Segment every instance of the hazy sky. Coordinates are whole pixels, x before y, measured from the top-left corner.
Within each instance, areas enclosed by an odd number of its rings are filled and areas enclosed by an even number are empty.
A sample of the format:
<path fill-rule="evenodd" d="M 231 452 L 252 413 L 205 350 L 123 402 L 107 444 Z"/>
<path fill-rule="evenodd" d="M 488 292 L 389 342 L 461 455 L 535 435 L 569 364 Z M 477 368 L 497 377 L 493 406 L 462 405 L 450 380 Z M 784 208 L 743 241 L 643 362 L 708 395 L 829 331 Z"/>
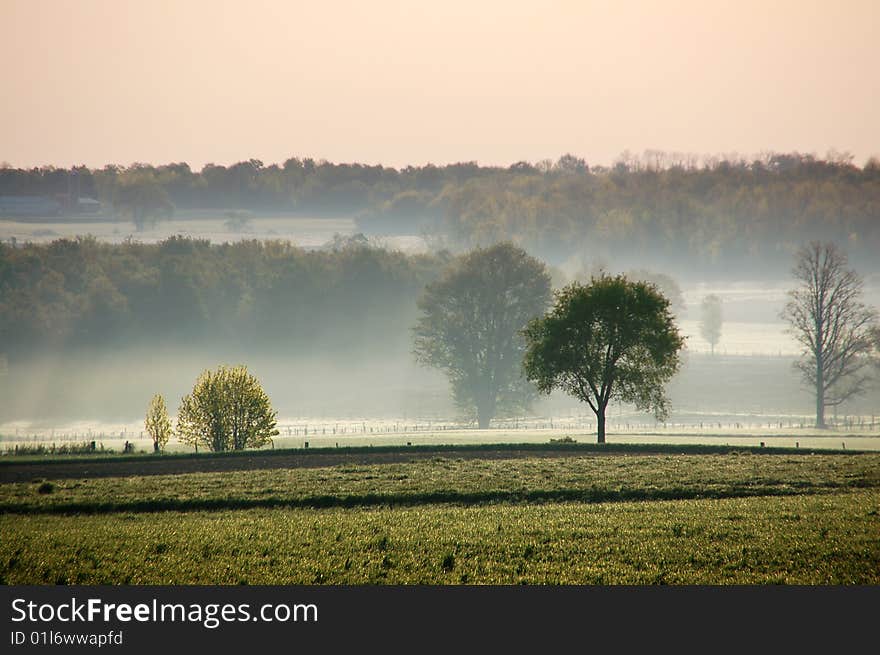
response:
<path fill-rule="evenodd" d="M 830 148 L 853 153 L 858 164 L 880 151 L 880 0 L 593 1 L 374 0 L 242 1 L 203 0 L 0 0 L 0 159 L 15 166 L 189 162 L 196 170 L 208 162 L 227 164 L 251 158 L 280 163 L 291 156 L 398 166 L 463 161 L 506 165 L 519 160 L 535 161 L 569 152 L 606 165 L 626 149 L 638 153 L 648 149 L 701 153 L 799 151 L 824 155 Z"/>

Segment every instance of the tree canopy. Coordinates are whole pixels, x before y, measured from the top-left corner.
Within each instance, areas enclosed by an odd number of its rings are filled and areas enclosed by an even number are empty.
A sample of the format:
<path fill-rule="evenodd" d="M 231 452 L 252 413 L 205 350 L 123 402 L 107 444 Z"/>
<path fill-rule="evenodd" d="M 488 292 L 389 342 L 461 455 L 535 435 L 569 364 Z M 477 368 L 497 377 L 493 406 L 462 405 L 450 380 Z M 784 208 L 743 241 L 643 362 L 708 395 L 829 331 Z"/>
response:
<path fill-rule="evenodd" d="M 456 404 L 468 414 L 476 417 L 480 428 L 486 428 L 498 412 L 527 407 L 535 391 L 522 375 L 521 365 L 524 342 L 521 332 L 529 320 L 543 313 L 550 299 L 550 277 L 542 263 L 511 243 L 502 243 L 485 249 L 476 249 L 453 262 L 439 280 L 427 286 L 417 305 L 422 313 L 414 329 L 414 351 L 418 362 L 442 369 L 449 378 Z"/>
<path fill-rule="evenodd" d="M 651 410 L 660 419 L 666 415 L 668 404 L 663 385 L 680 369 L 680 351 L 685 344 L 671 314 L 669 301 L 651 284 L 641 281 L 631 282 L 624 276 L 594 278 L 586 287 L 576 282 L 557 292 L 554 306 L 549 313 L 530 322 L 525 331 L 528 343 L 524 361 L 525 374 L 544 394 L 559 389 L 588 404 L 597 417 L 597 438 L 599 443 L 605 443 L 605 422 L 607 406 L 612 399 L 634 404 L 638 409 Z"/>
<path fill-rule="evenodd" d="M 278 435 L 277 424 L 277 414 L 272 408 L 269 398 L 255 377 L 243 366 L 230 367 L 222 366 L 215 371 L 206 370 L 198 379 L 191 393 L 183 397 L 177 416 L 180 439 L 195 446 L 202 445 L 216 452 L 260 447 L 270 442 L 273 437 Z"/>
<path fill-rule="evenodd" d="M 168 218 L 174 213 L 174 207 L 165 189 L 156 181 L 149 176 L 144 174 L 131 176 L 122 183 L 116 185 L 113 191 L 112 203 L 115 209 L 125 215 L 129 216 L 139 231 L 143 230 L 147 227 L 153 225 L 161 218 Z"/>
<path fill-rule="evenodd" d="M 44 351 L 124 344 L 152 347 L 158 343 L 237 345 L 245 339 L 255 348 L 277 351 L 322 348 L 343 354 L 368 348 L 407 353 L 411 344 L 409 327 L 417 317 L 416 299 L 428 282 L 435 280 L 452 257 L 447 253 L 410 255 L 344 239 L 330 249 L 306 250 L 282 241 L 245 241 L 216 245 L 200 239 L 172 237 L 155 244 L 131 242 L 108 244 L 87 236 L 44 244 L 0 245 L 0 352 L 13 360 Z"/>
<path fill-rule="evenodd" d="M 172 427 L 164 399 L 161 394 L 156 394 L 149 403 L 145 419 L 145 429 L 147 433 L 153 441 L 154 452 L 160 452 L 164 449 L 172 433 Z"/>
<path fill-rule="evenodd" d="M 279 165 L 252 159 L 228 166 L 208 164 L 196 172 L 185 163 L 110 165 L 100 169 L 43 167 L 30 169 L 0 168 L 0 195 L 65 195 L 73 172 L 83 193 L 111 204 L 127 186 L 162 190 L 176 209 L 212 208 L 355 216 L 364 232 L 419 234 L 426 228 L 441 233 L 465 249 L 510 238 L 550 262 L 550 253 L 605 252 L 614 249 L 629 258 L 618 270 L 657 264 L 651 258 L 687 256 L 688 271 L 702 265 L 706 271 L 720 270 L 719 264 L 738 265 L 748 259 L 751 270 L 780 267 L 780 256 L 807 238 L 826 239 L 852 235 L 852 257 L 870 259 L 880 246 L 880 161 L 873 159 L 858 167 L 846 154 L 763 153 L 755 156 L 704 157 L 651 151 L 639 156 L 624 152 L 612 167 L 596 166 L 570 155 L 534 164 L 518 162 L 508 167 L 480 166 L 473 162 L 400 168 L 291 158 Z"/>

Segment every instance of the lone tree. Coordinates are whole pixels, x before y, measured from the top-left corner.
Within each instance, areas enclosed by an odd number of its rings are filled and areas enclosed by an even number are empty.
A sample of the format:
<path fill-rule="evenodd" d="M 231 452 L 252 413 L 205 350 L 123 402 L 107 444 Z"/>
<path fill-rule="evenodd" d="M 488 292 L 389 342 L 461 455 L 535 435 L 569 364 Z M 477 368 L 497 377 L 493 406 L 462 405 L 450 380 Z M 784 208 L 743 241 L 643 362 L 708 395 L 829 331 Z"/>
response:
<path fill-rule="evenodd" d="M 271 439 L 279 434 L 277 427 L 277 412 L 273 411 L 268 397 L 255 377 L 249 374 L 245 366 L 229 367 L 222 366 L 215 371 L 205 370 L 198 379 L 191 393 L 183 398 L 178 413 L 178 433 L 183 441 L 196 446 L 200 444 L 215 452 L 259 447 L 269 443 Z"/>
<path fill-rule="evenodd" d="M 700 329 L 702 337 L 710 344 L 711 352 L 714 356 L 714 349 L 720 339 L 723 319 L 722 316 L 722 303 L 721 298 L 714 294 L 710 294 L 704 298 L 701 304 L 701 318 Z"/>
<path fill-rule="evenodd" d="M 115 210 L 130 216 L 136 227 L 137 231 L 142 231 L 148 226 L 152 226 L 161 218 L 169 218 L 174 212 L 174 206 L 164 188 L 156 181 L 143 176 L 135 176 L 134 178 L 121 180 L 119 185 L 114 189 L 112 203 Z"/>
<path fill-rule="evenodd" d="M 522 331 L 528 321 L 544 312 L 551 298 L 551 280 L 544 264 L 510 243 L 501 243 L 488 248 L 475 250 L 457 259 L 435 283 L 428 285 L 417 303 L 422 315 L 414 328 L 414 354 L 420 363 L 444 370 L 450 381 L 455 402 L 461 408 L 477 418 L 479 428 L 485 429 L 498 412 L 526 408 L 537 393 L 522 375 L 521 364 L 525 345 Z"/>
<path fill-rule="evenodd" d="M 684 296 L 678 283 L 672 276 L 662 273 L 645 269 L 636 269 L 623 273 L 630 281 L 643 281 L 653 285 L 670 301 L 670 309 L 673 315 L 682 315 L 687 308 Z"/>
<path fill-rule="evenodd" d="M 639 409 L 652 410 L 658 420 L 665 417 L 669 406 L 662 387 L 680 367 L 679 353 L 684 343 L 671 314 L 669 301 L 654 285 L 644 282 L 632 282 L 622 276 L 594 278 L 587 287 L 575 282 L 557 293 L 555 305 L 545 317 L 532 320 L 525 332 L 528 342 L 524 363 L 527 378 L 535 382 L 540 392 L 549 393 L 558 388 L 588 404 L 597 417 L 597 443 L 605 443 L 606 410 L 610 400 L 615 399 L 634 404 Z"/>
<path fill-rule="evenodd" d="M 149 403 L 145 419 L 145 427 L 146 431 L 153 441 L 154 452 L 160 452 L 164 449 L 172 433 L 171 424 L 164 399 L 160 394 L 156 394 Z"/>
<path fill-rule="evenodd" d="M 866 390 L 870 376 L 866 368 L 872 347 L 871 332 L 877 314 L 861 302 L 863 281 L 854 271 L 849 269 L 846 255 L 833 243 L 813 242 L 797 251 L 793 273 L 801 286 L 789 292 L 789 299 L 781 316 L 790 323 L 790 332 L 804 348 L 802 357 L 795 365 L 808 385 L 815 390 L 816 408 L 816 428 L 825 428 L 825 407 L 838 405 Z"/>

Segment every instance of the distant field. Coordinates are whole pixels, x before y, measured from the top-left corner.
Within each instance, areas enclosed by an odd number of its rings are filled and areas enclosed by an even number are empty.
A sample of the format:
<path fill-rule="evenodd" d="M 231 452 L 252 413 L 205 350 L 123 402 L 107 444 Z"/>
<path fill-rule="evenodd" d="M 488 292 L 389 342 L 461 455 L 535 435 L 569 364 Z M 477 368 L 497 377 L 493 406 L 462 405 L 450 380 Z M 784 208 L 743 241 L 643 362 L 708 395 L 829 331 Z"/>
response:
<path fill-rule="evenodd" d="M 181 212 L 174 218 L 158 222 L 155 226 L 138 232 L 132 222 L 107 220 L 84 221 L 50 220 L 19 220 L 0 217 L 0 241 L 8 241 L 13 238 L 20 242 L 47 243 L 57 239 L 90 235 L 103 242 L 122 243 L 128 238 L 144 243 L 156 243 L 172 236 L 183 236 L 209 240 L 213 243 L 233 242 L 252 239 L 265 240 L 288 240 L 303 248 L 320 247 L 331 241 L 336 234 L 346 236 L 357 232 L 356 221 L 347 217 L 334 218 L 275 215 L 251 217 L 241 229 L 233 229 L 222 211 L 202 211 L 198 212 Z M 424 240 L 417 236 L 389 237 L 386 241 L 394 247 L 412 251 L 425 250 Z"/>
<path fill-rule="evenodd" d="M 322 584 L 462 584 L 466 583 L 599 584 L 876 584 L 880 583 L 880 454 L 645 454 L 631 453 L 577 454 L 511 459 L 465 459 L 452 456 L 379 464 L 342 464 L 326 467 L 17 482 L 0 484 L 0 577 L 5 584 Z"/>
<path fill-rule="evenodd" d="M 859 450 L 880 451 L 880 432 L 868 430 L 858 432 L 846 431 L 757 427 L 746 425 L 738 429 L 726 427 L 714 430 L 682 425 L 666 428 L 660 427 L 650 431 L 644 429 L 627 432 L 612 432 L 607 435 L 608 444 L 659 445 L 754 447 L 766 446 L 810 450 Z M 286 437 L 285 432 L 274 440 L 276 448 L 285 449 L 326 448 L 356 448 L 398 446 L 482 445 L 526 443 L 533 445 L 548 444 L 551 439 L 571 438 L 580 444 L 595 444 L 596 436 L 581 429 L 567 429 L 563 427 L 478 430 L 474 429 L 428 429 L 362 434 L 358 431 L 336 435 L 332 434 L 333 423 L 309 422 L 310 434 Z M 56 439 L 46 436 L 32 439 L 7 437 L 5 441 L 0 436 L 0 454 L 21 446 L 42 444 L 46 446 L 83 443 L 75 438 Z M 139 452 L 151 453 L 153 444 L 149 439 L 134 437 L 99 437 L 95 440 L 105 448 L 120 454 L 126 441 L 130 441 Z M 173 441 L 167 446 L 170 453 L 193 453 L 192 446 Z M 880 430 L 879 421 L 874 430 Z"/>

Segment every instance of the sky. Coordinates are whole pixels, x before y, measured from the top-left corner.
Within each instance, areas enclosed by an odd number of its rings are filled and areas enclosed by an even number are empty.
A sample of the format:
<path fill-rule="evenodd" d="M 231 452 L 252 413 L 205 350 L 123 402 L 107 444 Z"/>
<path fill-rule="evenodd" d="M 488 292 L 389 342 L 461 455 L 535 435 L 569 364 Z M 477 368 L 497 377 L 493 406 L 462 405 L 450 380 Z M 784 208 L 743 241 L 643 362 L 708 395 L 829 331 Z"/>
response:
<path fill-rule="evenodd" d="M 877 0 L 694 0 L 677 1 L 356 0 L 0 0 L 0 161 L 18 167 L 187 162 L 198 171 L 206 162 L 226 165 L 253 158 L 271 164 L 295 157 L 396 166 L 476 161 L 482 165 L 504 165 L 574 154 L 593 164 L 611 165 L 622 152 L 664 151 L 716 155 L 798 151 L 823 156 L 830 150 L 852 153 L 856 165 L 880 153 L 880 5 Z"/>

